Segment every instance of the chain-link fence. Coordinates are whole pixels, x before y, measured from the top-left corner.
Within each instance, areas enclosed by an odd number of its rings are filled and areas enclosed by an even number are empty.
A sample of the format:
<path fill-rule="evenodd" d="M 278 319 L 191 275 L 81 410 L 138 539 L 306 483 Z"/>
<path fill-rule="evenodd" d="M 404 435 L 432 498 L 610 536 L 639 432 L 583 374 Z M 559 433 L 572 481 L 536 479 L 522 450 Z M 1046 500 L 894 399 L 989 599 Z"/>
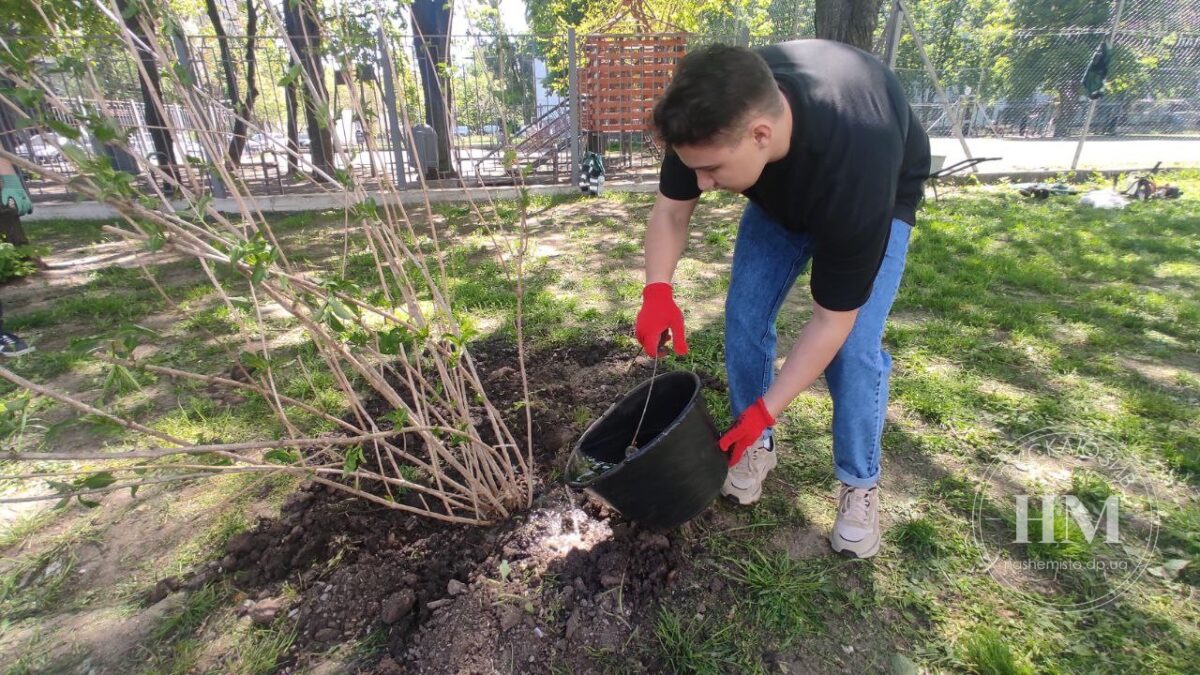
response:
<path fill-rule="evenodd" d="M 148 118 L 136 62 L 118 37 L 55 38 L 34 66 L 43 88 L 60 102 L 53 112 L 44 99 L 22 104 L 81 132 L 75 143 L 94 155 L 105 154 L 116 167 L 135 171 L 138 163 L 89 136 L 89 121 L 102 116 L 114 121 L 128 140 L 126 152 L 171 168 L 197 189 L 218 191 L 211 166 L 218 161 L 235 165 L 235 177 L 254 193 L 274 194 L 311 190 L 315 159 L 311 133 L 327 134 L 338 149 L 329 167 L 370 185 L 386 180 L 402 188 L 447 178 L 435 185 L 511 184 L 516 181 L 570 183 L 582 152 L 600 152 L 611 177 L 652 179 L 661 153 L 644 127 L 649 105 L 667 83 L 664 76 L 687 48 L 715 41 L 753 45 L 812 35 L 812 0 L 772 0 L 761 14 L 711 17 L 705 33 L 575 37 L 575 59 L 565 58 L 564 37 L 481 33 L 420 39 L 384 30 L 354 41 L 326 35 L 317 63 L 327 101 L 319 111 L 305 107 L 307 71 L 296 64 L 295 39 L 275 34 L 162 38 L 168 57 L 162 78 L 188 78 L 193 105 L 165 97 L 161 121 Z M 884 2 L 873 48 L 892 64 L 935 148 L 951 162 L 970 155 L 1003 157 L 992 170 L 1144 167 L 1159 162 L 1195 162 L 1200 155 L 1200 6 L 1189 0 L 1071 0 L 1050 4 L 1018 0 L 999 5 L 968 0 L 907 0 L 902 7 Z M 65 139 L 51 123 L 28 122 L 7 131 L 6 147 L 46 168 L 69 176 L 75 164 L 63 154 Z M 1102 67 L 1103 94 L 1088 98 L 1081 80 L 1095 60 Z M 31 185 L 39 200 L 65 196 L 67 187 L 34 176 Z M 34 38 L 2 38 L 8 48 Z M 159 132 L 169 133 L 172 146 L 164 150 Z"/>
<path fill-rule="evenodd" d="M 915 109 L 933 139 L 934 152 L 962 159 L 964 143 L 974 156 L 1001 156 L 995 167 L 1003 170 L 1148 167 L 1161 160 L 1171 164 L 1195 163 L 1200 155 L 1200 4 L 1171 0 L 1112 0 L 1106 3 L 1080 0 L 1046 3 L 1017 0 L 1001 6 L 959 1 L 907 0 L 896 48 L 889 54 L 887 36 L 881 38 L 880 56 L 892 61 Z"/>

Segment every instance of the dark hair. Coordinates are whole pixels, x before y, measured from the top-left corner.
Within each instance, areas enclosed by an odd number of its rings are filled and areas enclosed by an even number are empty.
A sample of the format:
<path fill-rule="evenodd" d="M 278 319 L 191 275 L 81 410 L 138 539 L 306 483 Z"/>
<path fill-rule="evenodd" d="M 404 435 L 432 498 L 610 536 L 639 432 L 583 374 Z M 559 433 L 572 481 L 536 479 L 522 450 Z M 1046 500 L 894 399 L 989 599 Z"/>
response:
<path fill-rule="evenodd" d="M 703 143 L 722 140 L 722 136 L 752 112 L 778 113 L 781 109 L 777 85 L 765 60 L 752 50 L 742 47 L 715 44 L 702 47 L 690 52 L 679 62 L 671 82 L 662 98 L 654 106 L 652 120 L 655 132 L 669 146 Z"/>

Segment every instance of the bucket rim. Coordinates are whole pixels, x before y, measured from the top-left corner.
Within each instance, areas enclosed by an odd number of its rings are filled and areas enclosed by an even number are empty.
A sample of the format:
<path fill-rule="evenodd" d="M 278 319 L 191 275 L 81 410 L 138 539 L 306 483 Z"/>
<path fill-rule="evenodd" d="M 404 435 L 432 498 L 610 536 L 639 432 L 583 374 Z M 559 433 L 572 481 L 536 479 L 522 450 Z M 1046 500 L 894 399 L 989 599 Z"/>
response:
<path fill-rule="evenodd" d="M 568 460 L 578 455 L 589 456 L 582 452 L 581 445 L 599 424 L 606 419 L 611 412 L 623 403 L 662 378 L 671 377 L 688 377 L 693 385 L 692 392 L 683 408 L 682 412 L 655 436 L 640 447 L 633 456 L 624 458 L 603 473 L 595 475 L 586 482 L 576 482 L 568 480 L 568 484 L 577 489 L 590 487 L 614 474 L 627 465 L 643 456 L 681 424 L 686 416 L 684 413 L 694 406 L 697 398 L 701 395 L 702 383 L 698 375 L 690 371 L 668 371 L 646 380 L 621 396 L 590 424 L 575 442 Z"/>

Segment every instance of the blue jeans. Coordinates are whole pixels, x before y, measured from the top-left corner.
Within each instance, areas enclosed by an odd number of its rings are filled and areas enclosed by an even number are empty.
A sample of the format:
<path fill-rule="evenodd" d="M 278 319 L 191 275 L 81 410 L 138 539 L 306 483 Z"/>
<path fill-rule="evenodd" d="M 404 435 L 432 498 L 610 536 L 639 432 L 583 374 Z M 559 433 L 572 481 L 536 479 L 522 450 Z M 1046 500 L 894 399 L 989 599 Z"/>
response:
<path fill-rule="evenodd" d="M 773 380 L 776 343 L 776 318 L 790 289 L 811 258 L 813 242 L 808 235 L 789 232 L 753 203 L 748 203 L 741 219 L 734 254 L 731 283 L 727 296 L 725 324 L 726 364 L 732 410 L 736 417 L 767 391 Z M 870 297 L 858 313 L 856 322 L 844 345 L 826 369 L 825 376 L 833 403 L 833 447 L 835 475 L 841 482 L 857 487 L 873 487 L 879 479 L 882 428 L 886 417 L 891 356 L 882 347 L 883 330 L 904 270 L 911 226 L 899 220 L 893 220 L 886 254 L 877 274 Z"/>

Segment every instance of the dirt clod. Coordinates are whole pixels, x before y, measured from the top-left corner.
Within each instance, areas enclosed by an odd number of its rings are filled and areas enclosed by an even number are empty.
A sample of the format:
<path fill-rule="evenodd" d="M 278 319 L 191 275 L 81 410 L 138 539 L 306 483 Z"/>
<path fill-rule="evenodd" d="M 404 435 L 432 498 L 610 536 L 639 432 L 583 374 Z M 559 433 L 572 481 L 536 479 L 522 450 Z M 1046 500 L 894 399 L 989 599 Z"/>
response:
<path fill-rule="evenodd" d="M 180 589 L 181 585 L 178 577 L 173 576 L 158 581 L 149 596 L 149 604 L 156 604 L 172 593 Z"/>
<path fill-rule="evenodd" d="M 286 603 L 284 598 L 280 597 L 278 598 L 270 598 L 258 601 L 248 610 L 248 615 L 255 624 L 260 625 L 267 625 L 273 622 Z"/>
<path fill-rule="evenodd" d="M 567 639 L 573 641 L 579 634 L 582 622 L 581 609 L 577 609 L 572 612 L 567 621 L 566 625 L 565 634 Z"/>
<path fill-rule="evenodd" d="M 412 610 L 416 602 L 416 595 L 412 590 L 406 588 L 390 597 L 383 604 L 381 619 L 384 624 L 391 625 L 396 623 L 401 619 L 407 616 Z"/>
<path fill-rule="evenodd" d="M 507 604 L 501 606 L 497 611 L 497 616 L 500 623 L 500 628 L 503 633 L 513 628 L 523 620 L 524 613 L 519 607 Z"/>

